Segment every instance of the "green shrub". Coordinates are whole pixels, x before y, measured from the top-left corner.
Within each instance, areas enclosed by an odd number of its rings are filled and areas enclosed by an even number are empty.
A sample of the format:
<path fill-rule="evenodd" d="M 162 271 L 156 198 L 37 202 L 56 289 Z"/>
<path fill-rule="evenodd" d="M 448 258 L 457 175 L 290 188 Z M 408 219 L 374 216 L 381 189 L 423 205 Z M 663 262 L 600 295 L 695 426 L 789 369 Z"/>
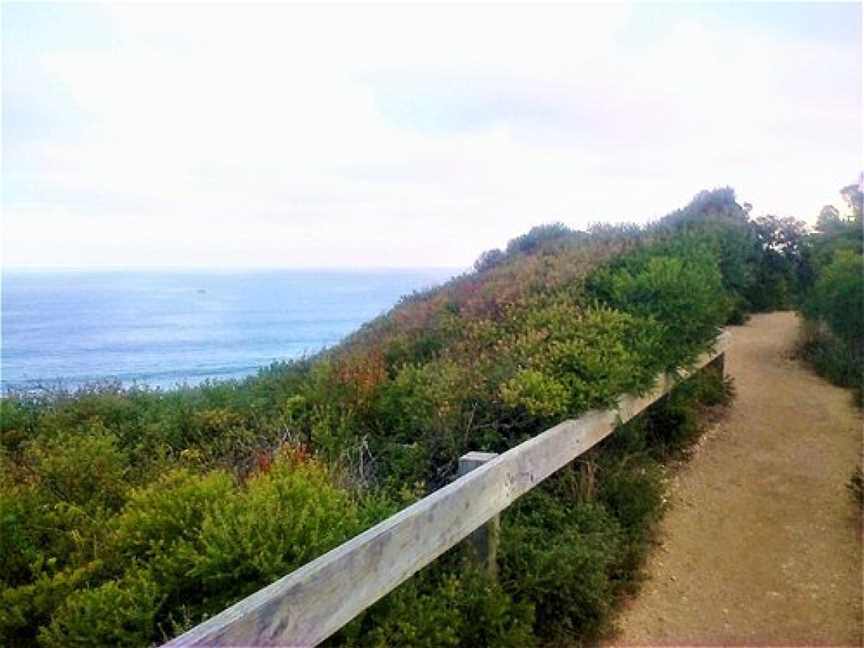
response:
<path fill-rule="evenodd" d="M 50 576 L 67 567 L 80 565 L 94 559 L 105 534 L 106 522 L 122 505 L 129 487 L 126 481 L 127 457 L 117 446 L 115 436 L 106 432 L 101 424 L 95 423 L 88 430 L 75 433 L 63 432 L 25 444 L 17 461 L 0 456 L 0 467 L 4 473 L 0 481 L 0 527 L 4 531 L 0 540 L 0 581 L 10 586 L 22 585 L 44 575 Z"/>
<path fill-rule="evenodd" d="M 315 462 L 279 456 L 267 472 L 256 474 L 234 496 L 221 499 L 203 520 L 189 577 L 199 580 L 207 596 L 207 608 L 215 611 L 288 573 L 348 538 L 358 531 L 356 507 L 347 493 L 334 485 L 326 469 Z"/>
<path fill-rule="evenodd" d="M 194 474 L 187 469 L 179 468 L 161 475 L 155 483 L 131 492 L 127 503 L 120 515 L 112 523 L 113 533 L 111 545 L 113 550 L 119 553 L 123 560 L 142 560 L 172 549 L 177 542 L 192 541 L 200 534 L 203 521 L 219 503 L 232 496 L 235 488 L 235 481 L 226 471 L 214 470 L 202 475 Z"/>
<path fill-rule="evenodd" d="M 67 568 L 85 563 L 94 558 L 94 552 L 101 543 L 107 518 L 104 512 L 90 514 L 79 507 L 61 502 L 47 501 L 37 489 L 25 488 L 5 490 L 0 497 L 0 507 L 3 517 L 0 527 L 3 531 L 3 537 L 0 541 L 0 567 L 4 568 L 0 576 L 0 584 L 11 587 L 30 583 L 42 576 L 50 577 Z"/>
<path fill-rule="evenodd" d="M 680 256 L 655 256 L 649 251 L 626 258 L 610 269 L 598 272 L 589 282 L 593 293 L 614 307 L 633 314 L 645 320 L 654 320 L 663 327 L 663 350 L 655 356 L 663 361 L 655 368 L 672 368 L 693 359 L 703 348 L 706 340 L 713 339 L 727 319 L 733 302 L 723 287 L 722 278 L 716 259 L 707 247 L 690 249 Z"/>
<path fill-rule="evenodd" d="M 297 450 L 285 450 L 243 484 L 222 469 L 197 474 L 185 469 L 170 470 L 150 486 L 131 490 L 126 504 L 117 516 L 100 520 L 101 536 L 93 549 L 99 560 L 60 571 L 51 547 L 23 523 L 14 491 L 2 492 L 0 507 L 4 529 L 2 563 L 6 577 L 24 581 L 28 571 L 37 575 L 32 583 L 4 589 L 0 634 L 28 644 L 39 629 L 39 641 L 45 645 L 143 645 L 157 639 L 157 625 L 171 631 L 177 619 L 202 619 L 289 572 L 359 531 L 357 505 L 348 493 L 335 484 L 329 471 Z M 47 524 L 71 506 L 62 502 L 47 508 L 50 516 L 36 521 Z M 53 521 L 61 536 L 84 528 L 81 522 L 66 526 Z M 86 557 L 66 551 L 79 564 Z"/>
<path fill-rule="evenodd" d="M 53 616 L 50 624 L 40 629 L 38 637 L 39 643 L 46 648 L 67 648 L 71 646 L 89 647 L 94 646 L 144 646 L 150 644 L 156 633 L 155 618 L 161 597 L 159 585 L 143 571 L 125 576 L 121 581 L 109 581 L 97 587 L 79 590 L 69 595 Z"/>
<path fill-rule="evenodd" d="M 850 184 L 840 192 L 852 213 L 843 218 L 835 207 L 827 206 L 821 211 L 816 230 L 802 251 L 801 282 L 806 289 L 801 309 L 805 317 L 799 349 L 800 356 L 820 374 L 842 386 L 854 387 L 856 394 L 856 402 L 864 408 L 864 255 L 864 232 L 862 228 L 860 204 L 862 195 L 859 187 Z"/>
<path fill-rule="evenodd" d="M 623 532 L 619 549 L 614 558 L 612 574 L 620 588 L 632 592 L 640 578 L 640 567 L 649 550 L 656 523 L 664 511 L 666 489 L 662 470 L 658 464 L 649 458 L 632 455 L 604 461 L 598 481 L 597 499 L 619 524 Z"/>
<path fill-rule="evenodd" d="M 234 467 L 239 473 L 245 473 L 252 467 L 248 465 L 249 454 L 261 443 L 253 429 L 248 426 L 245 415 L 228 407 L 204 408 L 191 412 L 187 444 L 201 451 L 207 464 L 211 466 L 224 465 Z"/>
<path fill-rule="evenodd" d="M 593 407 L 611 406 L 620 393 L 642 391 L 653 384 L 656 374 L 651 358 L 656 351 L 660 337 L 660 330 L 652 320 L 643 319 L 609 308 L 599 307 L 582 310 L 576 304 L 560 301 L 547 306 L 535 305 L 518 319 L 517 332 L 512 342 L 512 353 L 519 370 L 500 388 L 502 400 L 512 407 L 522 407 L 533 414 L 547 419 L 575 415 Z"/>
<path fill-rule="evenodd" d="M 206 613 L 213 613 L 284 575 L 352 535 L 358 528 L 356 506 L 346 493 L 334 484 L 327 470 L 317 463 L 292 452 L 282 452 L 265 471 L 252 476 L 240 487 L 226 471 L 216 470 L 199 475 L 180 469 L 167 474 L 156 484 L 133 492 L 126 507 L 113 524 L 111 542 L 105 554 L 117 564 L 144 563 L 159 585 L 164 602 L 158 616 L 165 620 L 186 616 L 197 618 Z"/>
<path fill-rule="evenodd" d="M 614 595 L 614 585 L 611 579 L 623 539 L 621 528 L 603 508 L 595 504 L 568 504 L 541 487 L 528 494 L 506 513 L 503 519 L 499 562 L 502 579 L 515 599 L 533 602 L 536 614 L 535 633 L 548 640 L 565 637 L 594 638 L 608 630 Z"/>
<path fill-rule="evenodd" d="M 851 349 L 860 351 L 864 346 L 864 255 L 844 250 L 836 253 L 832 261 L 822 272 L 808 296 L 803 309 L 804 314 L 813 320 L 825 322 L 836 336 L 848 344 Z"/>
<path fill-rule="evenodd" d="M 398 372 L 394 380 L 386 386 L 380 413 L 385 417 L 394 440 L 405 442 L 428 438 L 432 428 L 441 433 L 453 427 L 461 415 L 461 406 L 469 391 L 468 374 L 463 367 L 449 359 L 442 359 L 419 365 L 413 364 L 403 366 Z"/>
<path fill-rule="evenodd" d="M 563 416 L 568 411 L 571 398 L 571 393 L 564 384 L 540 371 L 533 369 L 521 369 L 509 380 L 501 386 L 501 395 L 504 402 L 511 407 L 522 407 L 531 415 L 547 419 Z"/>
<path fill-rule="evenodd" d="M 31 566 L 36 564 L 43 548 L 38 540 L 29 531 L 27 524 L 28 518 L 33 514 L 28 505 L 28 499 L 19 495 L 20 490 L 7 487 L 0 489 L 0 588 L 26 583 L 32 575 Z"/>
<path fill-rule="evenodd" d="M 167 610 L 185 610 L 200 603 L 203 595 L 199 580 L 192 575 L 200 550 L 200 538 L 204 521 L 224 502 L 235 496 L 236 481 L 224 470 L 214 470 L 202 475 L 194 474 L 185 469 L 176 469 L 163 475 L 153 485 L 133 491 L 123 511 L 111 523 L 111 530 L 103 555 L 115 570 L 123 570 L 129 564 L 145 564 L 160 587 Z"/>
<path fill-rule="evenodd" d="M 613 516 L 628 535 L 642 539 L 662 513 L 663 495 L 665 490 L 662 472 L 657 464 L 649 459 L 642 459 L 632 456 L 604 464 L 598 492 L 598 499 Z"/>
<path fill-rule="evenodd" d="M 59 389 L 49 394 L 42 402 L 39 426 L 41 436 L 49 438 L 59 434 L 101 429 L 113 435 L 119 448 L 124 451 L 129 451 L 136 443 L 139 435 L 143 412 L 152 405 L 148 392 L 125 391 L 119 383 L 108 381 L 82 387 L 71 393 Z"/>
<path fill-rule="evenodd" d="M 692 391 L 692 395 L 702 406 L 722 406 L 729 405 L 734 398 L 735 390 L 733 379 L 725 374 L 716 361 L 704 368 L 698 373 L 692 376 L 679 387 L 689 387 Z M 674 393 L 681 394 L 685 393 L 683 389 L 679 389 Z"/>
<path fill-rule="evenodd" d="M 532 628 L 534 621 L 533 606 L 528 602 L 517 603 L 507 594 L 499 583 L 480 571 L 467 567 L 460 569 L 459 574 L 446 572 L 437 566 L 432 566 L 410 579 L 347 626 L 332 643 L 359 647 L 422 646 L 432 648 L 448 646 L 462 646 L 528 648 L 536 644 Z"/>
<path fill-rule="evenodd" d="M 627 457 L 634 455 L 644 455 L 661 462 L 686 452 L 702 433 L 701 416 L 703 408 L 729 405 L 734 395 L 734 387 L 731 379 L 723 376 L 716 365 L 709 365 L 675 386 L 671 392 L 657 401 L 641 414 L 618 428 L 602 445 L 604 455 Z"/>
<path fill-rule="evenodd" d="M 833 333 L 825 324 L 805 320 L 802 324 L 800 337 L 797 348 L 798 355 L 818 373 L 837 385 L 853 388 L 856 392 L 855 399 L 859 407 L 864 407 L 864 353 L 853 348 L 846 342 Z"/>
<path fill-rule="evenodd" d="M 23 444 L 34 436 L 38 425 L 39 417 L 39 410 L 35 403 L 11 395 L 0 399 L 0 453 L 13 454 L 20 452 Z"/>
<path fill-rule="evenodd" d="M 33 645 L 38 631 L 49 624 L 54 613 L 75 591 L 91 582 L 101 569 L 101 563 L 93 562 L 82 566 L 50 574 L 40 569 L 34 570 L 37 574 L 30 583 L 13 587 L 5 587 L 0 594 L 0 646 Z M 47 562 L 51 560 L 43 555 L 39 558 Z"/>
<path fill-rule="evenodd" d="M 128 467 L 128 457 L 118 446 L 116 436 L 108 431 L 102 423 L 97 422 L 89 425 L 86 429 L 74 432 L 60 431 L 51 437 L 39 439 L 26 447 L 24 460 L 31 468 L 38 481 L 40 488 L 50 493 L 59 501 L 78 506 L 91 512 L 100 508 L 115 510 L 122 506 L 128 486 L 124 477 Z"/>

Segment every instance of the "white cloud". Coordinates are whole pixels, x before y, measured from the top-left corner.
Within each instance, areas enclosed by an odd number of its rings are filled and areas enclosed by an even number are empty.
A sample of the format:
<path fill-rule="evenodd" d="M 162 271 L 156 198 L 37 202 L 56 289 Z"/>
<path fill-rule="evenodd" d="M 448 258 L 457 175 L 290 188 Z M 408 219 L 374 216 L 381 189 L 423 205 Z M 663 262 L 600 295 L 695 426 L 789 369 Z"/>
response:
<path fill-rule="evenodd" d="M 728 183 L 759 209 L 812 218 L 858 170 L 861 150 L 860 44 L 805 41 L 778 28 L 770 33 L 667 10 L 648 16 L 621 6 L 477 6 L 111 5 L 112 39 L 40 48 L 3 36 L 14 57 L 4 56 L 5 91 L 23 106 L 4 119 L 4 262 L 11 266 L 81 265 L 352 266 L 468 265 L 477 254 L 543 221 L 562 220 L 578 227 L 597 220 L 648 220 L 679 206 L 700 189 Z M 26 18 L 4 15 L 4 28 Z M 77 27 L 88 29 L 84 12 Z"/>

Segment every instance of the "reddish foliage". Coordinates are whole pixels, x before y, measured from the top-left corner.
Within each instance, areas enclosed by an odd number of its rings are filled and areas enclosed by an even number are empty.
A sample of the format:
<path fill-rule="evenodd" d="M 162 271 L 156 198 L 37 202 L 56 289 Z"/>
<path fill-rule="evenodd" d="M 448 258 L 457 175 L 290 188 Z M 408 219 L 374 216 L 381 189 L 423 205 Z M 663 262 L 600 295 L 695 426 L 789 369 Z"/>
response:
<path fill-rule="evenodd" d="M 376 346 L 364 353 L 356 352 L 339 358 L 336 362 L 336 378 L 338 382 L 346 391 L 350 403 L 359 409 L 364 409 L 370 402 L 380 384 L 387 379 L 387 371 L 386 362 L 380 348 Z"/>

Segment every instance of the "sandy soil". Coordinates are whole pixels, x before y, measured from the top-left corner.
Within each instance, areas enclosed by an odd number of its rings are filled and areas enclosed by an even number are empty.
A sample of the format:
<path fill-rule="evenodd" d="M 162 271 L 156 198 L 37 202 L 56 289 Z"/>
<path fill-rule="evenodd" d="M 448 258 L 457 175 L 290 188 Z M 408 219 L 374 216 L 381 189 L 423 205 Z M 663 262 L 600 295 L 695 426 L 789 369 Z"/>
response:
<path fill-rule="evenodd" d="M 648 578 L 640 594 L 623 611 L 619 624 L 622 632 L 609 645 L 711 645 L 862 646 L 862 536 L 860 515 L 844 487 L 862 454 L 862 419 L 847 391 L 830 385 L 789 356 L 799 327 L 796 316 L 788 312 L 755 316 L 746 326 L 733 328 L 733 344 L 726 361 L 727 372 L 734 378 L 738 396 L 729 413 L 707 436 L 696 455 L 677 472 L 670 509 L 662 524 L 660 542 L 648 562 Z"/>

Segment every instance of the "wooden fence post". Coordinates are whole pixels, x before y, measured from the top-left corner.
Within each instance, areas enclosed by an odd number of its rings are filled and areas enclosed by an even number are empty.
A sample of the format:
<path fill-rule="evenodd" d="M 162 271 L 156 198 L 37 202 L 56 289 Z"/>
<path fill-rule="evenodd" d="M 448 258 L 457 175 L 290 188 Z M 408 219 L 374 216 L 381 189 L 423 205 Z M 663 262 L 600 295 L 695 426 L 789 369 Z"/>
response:
<path fill-rule="evenodd" d="M 725 380 L 726 376 L 725 360 L 726 350 L 718 354 L 714 359 L 709 362 L 707 366 L 713 368 L 720 373 L 721 379 Z"/>
<path fill-rule="evenodd" d="M 470 534 L 464 541 L 469 560 L 481 566 L 493 578 L 497 578 L 497 553 L 500 531 L 500 515 L 496 514 L 483 525 Z M 498 453 L 470 452 L 459 458 L 458 475 L 461 477 L 489 461 L 498 457 Z"/>

